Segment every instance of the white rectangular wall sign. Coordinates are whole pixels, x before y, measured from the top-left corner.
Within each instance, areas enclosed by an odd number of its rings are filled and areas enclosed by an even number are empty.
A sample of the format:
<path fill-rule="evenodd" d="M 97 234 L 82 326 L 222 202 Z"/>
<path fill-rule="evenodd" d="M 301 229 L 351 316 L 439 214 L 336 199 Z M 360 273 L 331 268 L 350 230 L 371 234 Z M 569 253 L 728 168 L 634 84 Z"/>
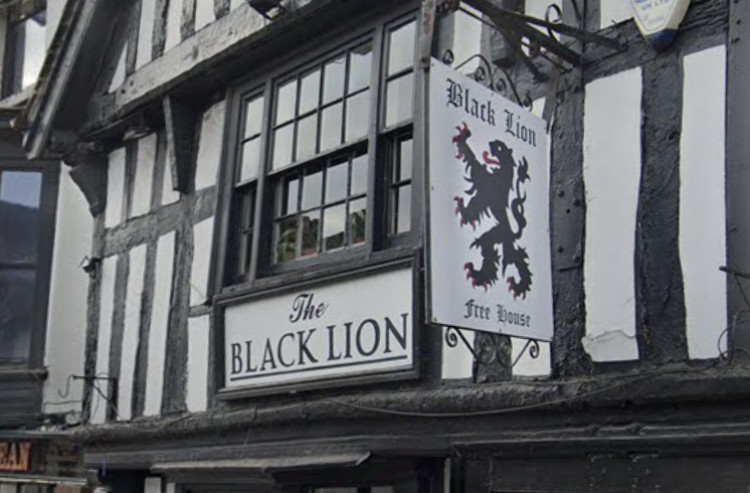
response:
<path fill-rule="evenodd" d="M 549 170 L 545 122 L 528 111 L 434 59 L 431 65 L 429 114 L 429 234 L 430 298 L 428 319 L 434 324 L 486 331 L 539 340 L 551 340 L 553 331 L 549 221 Z"/>
<path fill-rule="evenodd" d="M 409 370 L 413 368 L 413 346 L 414 342 L 411 267 L 379 273 L 356 279 L 309 288 L 227 307 L 225 311 L 225 390 L 248 389 Z"/>

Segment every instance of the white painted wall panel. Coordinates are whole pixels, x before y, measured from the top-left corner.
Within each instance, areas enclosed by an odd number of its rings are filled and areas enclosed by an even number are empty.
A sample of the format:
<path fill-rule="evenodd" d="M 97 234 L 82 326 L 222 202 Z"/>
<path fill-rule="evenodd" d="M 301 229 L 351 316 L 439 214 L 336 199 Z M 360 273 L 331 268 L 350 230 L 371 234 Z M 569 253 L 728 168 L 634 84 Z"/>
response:
<path fill-rule="evenodd" d="M 616 361 L 638 359 L 638 350 L 635 335 L 635 286 L 634 261 L 636 220 L 641 164 L 641 107 L 642 79 L 641 70 L 637 68 L 594 81 L 586 86 L 584 125 L 584 175 L 587 205 L 584 271 L 586 298 L 586 332 L 585 347 L 594 361 Z M 609 350 L 603 342 L 616 337 L 616 351 Z"/>
<path fill-rule="evenodd" d="M 192 262 L 191 273 L 190 305 L 196 305 L 205 302 L 207 293 L 211 255 L 212 240 L 214 225 L 214 218 L 212 217 L 199 223 L 194 226 L 194 253 Z"/>
<path fill-rule="evenodd" d="M 632 9 L 628 0 L 602 0 L 600 7 L 600 27 L 605 28 L 615 24 L 629 20 L 633 17 Z"/>
<path fill-rule="evenodd" d="M 44 386 L 45 412 L 60 413 L 72 411 L 80 412 L 83 390 L 83 381 L 71 382 L 68 397 L 61 398 L 60 393 L 65 392 L 69 375 L 83 375 L 84 367 L 87 320 L 89 277 L 80 267 L 81 258 L 92 253 L 93 222 L 83 195 L 70 177 L 68 168 L 61 169 L 56 216 L 56 222 L 47 323 L 45 365 L 50 372 Z"/>
<path fill-rule="evenodd" d="M 680 252 L 685 290 L 688 349 L 691 358 L 713 358 L 719 356 L 718 340 L 727 325 L 727 280 L 725 274 L 719 271 L 719 267 L 726 264 L 725 153 L 725 114 L 726 52 L 724 44 L 684 57 L 684 98 L 681 142 L 680 193 Z"/>
<path fill-rule="evenodd" d="M 212 1 L 199 0 L 196 2 L 195 23 L 195 30 L 197 31 L 209 24 L 215 20 L 214 6 Z"/>
<path fill-rule="evenodd" d="M 543 20 L 545 19 L 547 10 L 550 5 L 554 4 L 561 8 L 562 4 L 562 0 L 525 0 L 525 14 Z M 551 19 L 552 22 L 556 19 L 553 13 Z M 537 27 L 545 32 L 548 31 L 544 28 L 541 28 Z M 621 2 L 626 0 L 616 0 Z"/>
<path fill-rule="evenodd" d="M 129 254 L 129 269 L 125 305 L 123 338 L 121 348 L 121 358 L 118 393 L 118 416 L 120 420 L 129 421 L 132 416 L 132 401 L 137 352 L 139 343 L 143 292 L 147 245 L 141 245 L 132 249 Z"/>
<path fill-rule="evenodd" d="M 46 5 L 46 20 L 47 20 L 45 41 L 46 39 L 46 47 L 49 48 L 56 31 L 57 31 L 64 7 L 67 0 L 47 0 Z"/>
<path fill-rule="evenodd" d="M 450 347 L 446 342 L 445 335 L 447 329 L 443 328 L 442 372 L 442 380 L 463 379 L 471 379 L 473 375 L 473 357 L 471 353 L 465 346 L 464 342 L 459 338 L 458 345 L 454 348 Z M 473 347 L 474 342 L 475 333 L 467 330 L 462 332 Z"/>
<path fill-rule="evenodd" d="M 183 4 L 183 0 L 169 0 L 169 3 L 167 12 L 166 35 L 164 52 L 168 51 L 179 44 L 181 41 L 181 23 Z"/>
<path fill-rule="evenodd" d="M 107 198 L 105 217 L 105 227 L 114 227 L 122 221 L 125 186 L 126 169 L 125 168 L 125 148 L 120 148 L 109 154 L 108 165 Z"/>
<path fill-rule="evenodd" d="M 126 47 L 123 47 L 122 51 L 119 57 L 115 72 L 110 82 L 108 89 L 108 94 L 114 91 L 121 86 L 124 81 L 126 76 L 126 72 L 127 52 Z"/>
<path fill-rule="evenodd" d="M 157 144 L 157 134 L 153 133 L 138 140 L 137 147 L 137 158 L 131 206 L 130 217 L 135 217 L 146 214 L 151 210 L 151 204 L 152 186 Z"/>
<path fill-rule="evenodd" d="M 175 249 L 175 233 L 173 232 L 161 237 L 158 242 L 152 315 L 149 335 L 147 376 L 145 398 L 144 415 L 151 416 L 160 414 L 163 390 L 163 379 L 171 298 Z"/>
<path fill-rule="evenodd" d="M 246 5 L 246 0 L 230 0 L 230 10 L 233 10 L 243 5 Z"/>
<path fill-rule="evenodd" d="M 162 493 L 162 481 L 161 477 L 146 477 L 144 481 L 144 487 L 143 489 L 144 493 Z"/>
<path fill-rule="evenodd" d="M 453 44 L 451 49 L 455 57 L 455 64 L 461 64 L 466 61 L 471 57 L 481 52 L 482 23 L 461 11 L 454 13 L 454 29 Z M 473 73 L 478 65 L 478 61 L 472 61 L 463 66 L 460 70 L 463 73 Z M 464 4 L 462 6 L 476 14 L 481 16 L 480 12 Z"/>
<path fill-rule="evenodd" d="M 530 376 L 534 377 L 543 376 L 549 376 L 551 373 L 551 355 L 550 344 L 546 342 L 539 342 L 539 352 L 537 358 L 533 358 L 528 347 L 519 359 L 520 352 L 524 350 L 527 340 L 516 338 L 512 338 L 512 361 L 518 360 L 516 365 L 513 369 L 513 376 Z"/>
<path fill-rule="evenodd" d="M 222 149 L 225 113 L 226 107 L 225 102 L 221 101 L 211 107 L 203 114 L 197 161 L 195 184 L 195 189 L 199 190 L 216 184 Z"/>
<path fill-rule="evenodd" d="M 141 8 L 139 26 L 136 62 L 136 70 L 149 63 L 152 59 L 153 29 L 154 31 L 156 0 L 141 0 Z"/>
<path fill-rule="evenodd" d="M 96 370 L 96 376 L 103 377 L 109 376 L 109 365 L 113 315 L 115 300 L 115 285 L 117 257 L 113 256 L 104 259 L 101 270 L 101 294 L 99 320 L 99 328 L 97 336 Z M 93 384 L 100 390 L 92 392 L 91 423 L 98 424 L 105 422 L 109 404 L 102 396 L 108 396 L 109 389 L 108 380 L 98 380 Z"/>
<path fill-rule="evenodd" d="M 168 164 L 172 158 L 170 149 L 166 149 L 168 154 L 167 159 L 158 164 L 165 167 L 163 174 L 162 189 L 162 195 L 161 204 L 164 206 L 176 202 L 180 199 L 180 193 L 174 190 L 171 171 L 169 164 Z"/>
<path fill-rule="evenodd" d="M 189 412 L 201 412 L 207 410 L 208 398 L 208 373 L 210 317 L 206 315 L 188 320 L 188 351 L 187 374 L 186 404 Z"/>

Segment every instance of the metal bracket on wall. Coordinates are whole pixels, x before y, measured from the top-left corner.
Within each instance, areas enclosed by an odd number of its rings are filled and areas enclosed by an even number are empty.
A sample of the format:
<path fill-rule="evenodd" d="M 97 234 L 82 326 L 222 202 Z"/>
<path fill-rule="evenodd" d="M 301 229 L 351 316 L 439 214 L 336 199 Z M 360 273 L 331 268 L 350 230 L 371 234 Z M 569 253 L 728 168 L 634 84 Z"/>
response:
<path fill-rule="evenodd" d="M 550 76 L 544 73 L 533 59 L 541 56 L 559 70 L 564 70 L 582 65 L 587 61 L 582 54 L 576 51 L 569 45 L 562 42 L 556 35 L 566 36 L 582 43 L 593 43 L 616 51 L 622 49 L 621 43 L 617 40 L 562 23 L 563 9 L 557 4 L 550 4 L 547 8 L 544 20 L 499 6 L 496 0 L 466 0 L 466 4 L 479 11 L 481 15 L 463 6 L 461 0 L 445 0 L 439 7 L 439 13 L 460 11 L 486 25 L 501 34 L 521 62 L 534 76 L 537 81 L 546 81 Z M 579 25 L 583 25 L 583 15 L 576 0 L 568 0 L 572 5 L 572 11 Z M 554 14 L 556 19 L 552 20 Z"/>
<path fill-rule="evenodd" d="M 446 343 L 449 347 L 453 348 L 457 347 L 460 340 L 473 356 L 476 361 L 483 365 L 488 365 L 496 363 L 508 369 L 513 369 L 527 352 L 532 359 L 537 359 L 540 354 L 540 345 L 538 341 L 533 339 L 529 339 L 513 361 L 508 366 L 503 363 L 503 355 L 500 350 L 496 349 L 489 352 L 481 351 L 477 351 L 465 336 L 462 330 L 456 327 L 447 327 L 445 334 Z"/>

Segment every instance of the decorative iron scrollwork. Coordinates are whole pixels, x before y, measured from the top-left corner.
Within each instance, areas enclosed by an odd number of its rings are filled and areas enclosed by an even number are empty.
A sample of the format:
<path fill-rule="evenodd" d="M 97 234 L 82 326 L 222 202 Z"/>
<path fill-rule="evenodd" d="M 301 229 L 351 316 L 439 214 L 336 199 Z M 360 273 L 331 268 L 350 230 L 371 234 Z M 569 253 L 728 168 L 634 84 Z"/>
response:
<path fill-rule="evenodd" d="M 453 67 L 458 70 L 475 60 L 478 61 L 478 65 L 474 72 L 473 77 L 477 82 L 500 94 L 509 99 L 513 99 L 520 105 L 526 108 L 531 108 L 533 102 L 528 91 L 522 98 L 509 72 L 502 67 L 495 66 L 484 56 L 480 54 L 475 54 Z M 442 56 L 442 61 L 448 65 L 452 66 L 455 60 L 455 56 L 451 50 L 445 50 Z"/>
<path fill-rule="evenodd" d="M 445 333 L 445 340 L 447 345 L 452 348 L 458 347 L 461 341 L 477 362 L 483 365 L 489 365 L 495 363 L 510 369 L 514 368 L 520 361 L 527 352 L 532 359 L 536 359 L 540 356 L 541 350 L 539 342 L 533 339 L 528 339 L 522 349 L 513 361 L 509 365 L 503 364 L 504 355 L 502 350 L 496 347 L 491 349 L 486 347 L 479 351 L 477 351 L 464 334 L 461 329 L 454 327 L 447 327 Z"/>

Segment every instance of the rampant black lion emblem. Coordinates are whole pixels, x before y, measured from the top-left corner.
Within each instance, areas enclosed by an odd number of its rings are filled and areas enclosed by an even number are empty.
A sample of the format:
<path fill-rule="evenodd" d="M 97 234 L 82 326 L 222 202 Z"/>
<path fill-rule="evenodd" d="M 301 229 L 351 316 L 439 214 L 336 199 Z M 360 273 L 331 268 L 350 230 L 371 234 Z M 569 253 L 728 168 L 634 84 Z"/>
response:
<path fill-rule="evenodd" d="M 512 150 L 499 140 L 488 143 L 489 151 L 483 153 L 483 163 L 478 160 L 467 142 L 472 134 L 465 122 L 457 128 L 459 133 L 452 138 L 457 147 L 457 158 L 466 163 L 465 171 L 469 174 L 465 178 L 472 186 L 465 194 L 471 196 L 467 205 L 462 197 L 455 197 L 456 206 L 455 213 L 460 217 L 461 225 L 470 224 L 475 230 L 485 217 L 493 218 L 495 225 L 472 242 L 470 248 L 479 248 L 483 260 L 480 268 L 476 269 L 473 263 L 469 262 L 464 265 L 467 275 L 467 279 L 471 279 L 473 287 L 482 287 L 486 290 L 498 281 L 498 271 L 502 257 L 502 275 L 505 276 L 507 266 L 514 265 L 519 278 L 509 276 L 506 280 L 514 298 L 525 297 L 532 285 L 532 273 L 529 267 L 529 257 L 525 249 L 517 245 L 527 224 L 524 207 L 527 194 L 521 192 L 521 184 L 530 180 L 528 163 L 524 157 L 516 164 Z M 507 210 L 509 208 L 518 229 L 513 231 Z M 513 189 L 516 196 L 509 203 Z"/>

